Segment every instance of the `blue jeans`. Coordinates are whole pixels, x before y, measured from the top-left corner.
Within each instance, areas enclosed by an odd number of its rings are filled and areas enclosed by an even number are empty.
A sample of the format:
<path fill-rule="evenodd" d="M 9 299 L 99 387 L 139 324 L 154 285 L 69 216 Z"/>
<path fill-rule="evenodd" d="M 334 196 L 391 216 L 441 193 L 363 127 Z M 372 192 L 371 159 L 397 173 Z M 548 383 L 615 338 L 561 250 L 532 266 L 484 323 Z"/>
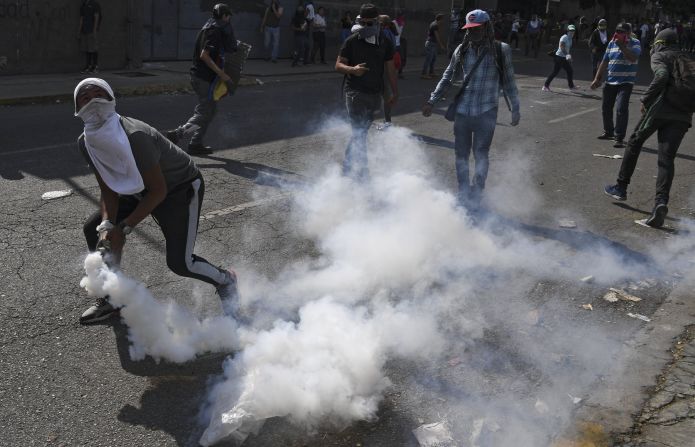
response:
<path fill-rule="evenodd" d="M 269 51 L 271 60 L 277 60 L 279 51 L 279 42 L 280 32 L 279 27 L 265 27 L 264 40 L 264 45 L 267 55 Z"/>
<path fill-rule="evenodd" d="M 368 130 L 374 119 L 374 113 L 381 108 L 382 94 L 378 93 L 374 94 L 364 93 L 346 87 L 345 94 L 346 106 L 352 129 L 352 136 L 345 153 L 343 164 L 343 175 L 351 177 L 357 180 L 363 180 L 368 177 L 367 136 Z"/>
<path fill-rule="evenodd" d="M 422 72 L 423 75 L 430 74 L 434 73 L 434 66 L 436 61 L 437 53 L 437 44 L 433 42 L 428 41 L 425 46 L 425 58 L 423 67 Z"/>
<path fill-rule="evenodd" d="M 623 140 L 626 134 L 629 115 L 629 101 L 633 87 L 633 84 L 626 83 L 617 85 L 605 84 L 603 91 L 602 111 L 604 130 L 606 133 L 615 135 L 616 139 Z M 617 107 L 615 127 L 613 120 L 613 112 L 615 104 Z"/>
<path fill-rule="evenodd" d="M 489 166 L 489 152 L 496 125 L 498 109 L 494 108 L 476 116 L 456 115 L 454 126 L 455 142 L 456 169 L 458 184 L 458 194 L 459 202 L 466 202 L 471 191 L 471 186 L 469 182 L 469 159 L 472 148 L 475 161 L 473 188 L 478 191 L 484 190 Z"/>

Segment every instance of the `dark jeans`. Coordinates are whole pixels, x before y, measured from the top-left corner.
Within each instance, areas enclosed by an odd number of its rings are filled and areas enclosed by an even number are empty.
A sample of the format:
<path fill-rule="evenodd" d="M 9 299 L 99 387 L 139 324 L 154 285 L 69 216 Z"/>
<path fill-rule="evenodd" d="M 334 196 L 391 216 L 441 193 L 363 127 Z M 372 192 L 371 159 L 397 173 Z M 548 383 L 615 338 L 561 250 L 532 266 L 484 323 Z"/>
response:
<path fill-rule="evenodd" d="M 433 42 L 428 41 L 425 46 L 425 58 L 422 71 L 423 75 L 429 74 L 433 74 L 437 55 L 437 44 Z"/>
<path fill-rule="evenodd" d="M 201 127 L 193 133 L 189 144 L 201 144 L 209 125 L 215 116 L 217 104 L 212 98 L 210 94 L 211 83 L 199 78 L 195 76 L 191 76 L 191 85 L 198 98 L 198 105 L 195 107 L 193 116 L 188 121 L 188 123 L 195 124 Z"/>
<path fill-rule="evenodd" d="M 296 65 L 301 59 L 305 64 L 309 63 L 309 53 L 310 49 L 309 44 L 309 36 L 305 33 L 300 34 L 295 34 L 294 39 L 295 46 L 293 56 L 293 65 Z"/>
<path fill-rule="evenodd" d="M 481 191 L 485 186 L 489 165 L 489 151 L 495 131 L 498 109 L 494 108 L 477 116 L 468 116 L 457 114 L 454 122 L 456 169 L 458 184 L 459 200 L 466 201 L 471 186 L 469 182 L 469 159 L 472 148 L 475 163 L 473 187 Z"/>
<path fill-rule="evenodd" d="M 540 33 L 533 33 L 529 34 L 526 34 L 525 56 L 529 56 L 529 50 L 532 49 L 534 53 L 534 57 L 537 57 L 540 44 Z"/>
<path fill-rule="evenodd" d="M 598 68 L 603 58 L 604 54 L 604 52 L 598 51 L 596 53 L 592 52 L 591 54 L 592 66 L 592 78 L 595 78 L 598 70 Z"/>
<path fill-rule="evenodd" d="M 374 118 L 374 113 L 381 108 L 382 94 L 380 93 L 373 94 L 365 93 L 346 88 L 345 93 L 346 106 L 348 115 L 352 128 L 352 136 L 345 153 L 345 157 L 343 163 L 343 175 L 351 177 L 360 180 L 366 179 L 369 175 L 368 168 L 367 146 L 366 143 L 368 130 L 372 123 Z"/>
<path fill-rule="evenodd" d="M 313 34 L 313 40 L 314 44 L 311 53 L 311 62 L 314 63 L 317 52 L 321 53 L 320 54 L 320 61 L 325 64 L 326 35 L 325 31 L 314 31 Z"/>
<path fill-rule="evenodd" d="M 573 70 L 571 64 L 565 58 L 560 56 L 555 55 L 553 56 L 554 62 L 554 67 L 552 72 L 545 82 L 545 86 L 549 87 L 552 80 L 556 77 L 559 72 L 561 68 L 565 70 L 569 87 L 572 88 L 574 87 L 573 78 Z"/>
<path fill-rule="evenodd" d="M 170 191 L 164 200 L 152 211 L 152 216 L 162 230 L 166 243 L 166 259 L 168 267 L 178 275 L 198 279 L 216 286 L 224 283 L 226 279 L 225 273 L 204 259 L 193 254 L 197 233 L 199 216 L 204 194 L 205 185 L 201 176 L 191 182 L 181 185 Z M 99 236 L 96 228 L 102 220 L 101 211 L 96 211 L 85 223 L 83 229 L 89 250 L 95 252 Z M 117 221 L 121 221 L 131 214 L 140 201 L 136 196 L 120 196 Z"/>
<path fill-rule="evenodd" d="M 509 39 L 509 44 L 511 47 L 512 42 L 515 42 L 515 48 L 518 48 L 519 41 L 519 37 L 518 32 L 511 32 Z"/>
<path fill-rule="evenodd" d="M 679 121 L 647 118 L 645 114 L 640 120 L 628 141 L 624 154 L 617 181 L 620 186 L 627 188 L 635 169 L 644 142 L 656 132 L 658 144 L 658 170 L 656 184 L 655 202 L 667 204 L 669 200 L 669 195 L 674 175 L 674 160 L 682 140 L 690 126 L 687 122 Z"/>
<path fill-rule="evenodd" d="M 605 84 L 603 91 L 602 111 L 604 131 L 608 134 L 613 134 L 619 140 L 623 140 L 626 134 L 629 116 L 629 101 L 633 87 L 633 84 L 626 83 L 617 85 Z M 617 107 L 615 125 L 614 127 L 613 116 L 614 104 Z"/>

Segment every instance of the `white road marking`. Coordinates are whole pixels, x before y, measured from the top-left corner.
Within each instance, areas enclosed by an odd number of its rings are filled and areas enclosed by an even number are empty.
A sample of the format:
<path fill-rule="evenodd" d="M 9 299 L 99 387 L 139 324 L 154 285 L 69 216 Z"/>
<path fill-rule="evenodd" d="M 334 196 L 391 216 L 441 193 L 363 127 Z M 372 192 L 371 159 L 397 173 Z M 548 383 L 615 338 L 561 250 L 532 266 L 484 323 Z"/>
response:
<path fill-rule="evenodd" d="M 591 108 L 579 112 L 555 119 L 548 121 L 549 124 L 552 124 L 570 119 L 579 116 L 599 110 L 599 108 Z"/>
<path fill-rule="evenodd" d="M 286 199 L 290 197 L 291 193 L 287 192 L 254 201 L 248 202 L 217 210 L 208 212 L 200 216 L 200 220 L 207 220 L 235 213 L 262 205 Z"/>

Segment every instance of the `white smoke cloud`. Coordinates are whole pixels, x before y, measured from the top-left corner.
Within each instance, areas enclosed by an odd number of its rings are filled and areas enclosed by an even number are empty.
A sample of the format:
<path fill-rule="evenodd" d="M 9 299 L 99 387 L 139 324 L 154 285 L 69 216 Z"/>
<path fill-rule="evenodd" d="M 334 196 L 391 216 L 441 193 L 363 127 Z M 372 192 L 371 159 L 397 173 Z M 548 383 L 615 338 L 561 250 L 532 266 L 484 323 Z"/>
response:
<path fill-rule="evenodd" d="M 513 219 L 539 204 L 539 195 L 521 174 L 495 173 L 510 180 L 503 188 L 491 180 L 490 197 L 504 196 L 497 210 L 509 207 L 508 217 L 494 216 L 474 222 L 466 211 L 456 206 L 454 195 L 440 182 L 419 142 L 405 129 L 396 128 L 370 137 L 370 181 L 358 184 L 341 176 L 337 169 L 329 169 L 308 187 L 295 191 L 291 220 L 298 236 L 312 241 L 319 256 L 294 260 L 274 278 L 265 278 L 243 265 L 239 270 L 242 307 L 251 324 L 238 329 L 235 323 L 222 317 L 202 320 L 171 302 L 162 304 L 152 298 L 144 287 L 120 274 L 107 271 L 97 255 L 90 255 L 85 263 L 87 275 L 82 284 L 92 295 L 109 294 L 114 305 L 126 305 L 121 314 L 130 329 L 131 357 L 138 360 L 147 355 L 176 362 L 188 361 L 204 351 L 240 351 L 225 362 L 223 379 L 209 390 L 206 408 L 207 428 L 199 442 L 208 446 L 226 438 L 242 442 L 270 417 L 282 416 L 311 432 L 324 423 L 340 428 L 359 420 L 374 420 L 391 382 L 385 366 L 391 360 L 420 362 L 434 382 L 441 361 L 455 354 L 473 362 L 506 354 L 476 345 L 489 328 L 501 333 L 511 341 L 504 347 L 549 378 L 550 385 L 536 392 L 554 419 L 533 422 L 534 407 L 516 403 L 517 395 L 494 398 L 482 394 L 447 400 L 448 413 L 467 415 L 481 437 L 487 426 L 479 421 L 482 416 L 506 421 L 497 437 L 501 445 L 540 445 L 568 419 L 574 404 L 566 392 L 579 393 L 609 361 L 611 343 L 592 327 L 585 330 L 568 324 L 553 328 L 527 321 L 529 311 L 540 312 L 524 295 L 539 277 L 571 281 L 592 274 L 598 283 L 612 283 L 639 273 L 640 266 L 599 237 L 526 225 Z M 483 389 L 490 386 L 488 372 L 467 371 L 465 379 Z M 404 392 L 404 399 L 413 398 L 415 408 L 426 406 L 420 394 Z M 521 159 L 496 168 L 518 170 Z M 565 358 L 574 359 L 571 373 L 561 367 Z M 455 389 L 455 383 L 437 382 L 442 389 Z M 527 191 L 509 190 L 517 180 Z M 465 357 L 467 346 L 479 357 Z"/>
<path fill-rule="evenodd" d="M 201 321 L 183 307 L 170 300 L 163 302 L 157 301 L 143 285 L 127 277 L 121 273 L 110 270 L 99 253 L 92 253 L 85 258 L 84 266 L 86 275 L 79 284 L 92 296 L 100 297 L 109 296 L 109 302 L 116 307 L 122 307 L 120 314 L 128 329 L 128 336 L 131 343 L 129 353 L 132 360 L 142 360 L 148 355 L 158 361 L 162 359 L 179 363 L 194 359 L 196 355 L 208 352 L 229 352 L 238 347 L 237 325 L 234 320 L 222 317 L 211 317 Z"/>

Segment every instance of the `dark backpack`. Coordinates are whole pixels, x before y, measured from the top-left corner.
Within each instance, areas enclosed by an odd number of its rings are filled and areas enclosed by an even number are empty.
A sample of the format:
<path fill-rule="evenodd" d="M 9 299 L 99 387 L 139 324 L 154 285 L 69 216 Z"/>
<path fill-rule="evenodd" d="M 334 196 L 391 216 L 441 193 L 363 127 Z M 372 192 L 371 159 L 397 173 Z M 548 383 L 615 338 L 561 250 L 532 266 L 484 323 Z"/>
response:
<path fill-rule="evenodd" d="M 679 52 L 673 61 L 673 65 L 671 75 L 671 79 L 666 94 L 666 98 L 670 104 L 682 111 L 689 113 L 695 113 L 695 55 L 683 52 Z"/>

